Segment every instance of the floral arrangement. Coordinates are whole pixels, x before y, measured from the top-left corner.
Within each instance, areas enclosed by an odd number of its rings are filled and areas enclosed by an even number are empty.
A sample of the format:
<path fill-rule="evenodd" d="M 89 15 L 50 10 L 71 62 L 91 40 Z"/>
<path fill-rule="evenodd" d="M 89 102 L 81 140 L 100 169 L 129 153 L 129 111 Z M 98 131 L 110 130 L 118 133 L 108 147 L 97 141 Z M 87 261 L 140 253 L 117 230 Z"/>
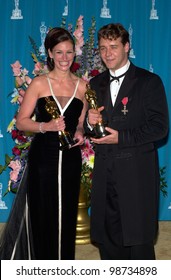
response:
<path fill-rule="evenodd" d="M 16 63 L 11 64 L 13 75 L 15 78 L 15 86 L 13 90 L 11 103 L 18 105 L 18 109 L 13 119 L 8 126 L 7 130 L 11 135 L 15 143 L 14 147 L 12 149 L 12 156 L 5 155 L 5 164 L 0 166 L 0 174 L 8 168 L 10 168 L 10 178 L 8 183 L 8 187 L 5 193 L 11 192 L 16 193 L 18 188 L 27 159 L 27 156 L 31 142 L 34 136 L 32 133 L 19 131 L 16 127 L 16 116 L 26 90 L 32 80 L 28 75 L 27 69 L 22 67 L 19 61 L 14 62 Z M 81 77 L 87 81 L 92 77 L 104 70 L 104 67 L 101 62 L 98 51 L 95 47 L 95 42 L 94 38 L 95 30 L 95 20 L 92 16 L 92 25 L 89 31 L 89 37 L 84 43 L 83 30 L 84 32 L 83 23 L 83 16 L 80 16 L 77 21 L 74 33 L 73 30 L 73 26 L 70 24 L 67 29 L 72 34 L 75 39 L 76 51 L 76 58 L 71 69 L 77 76 Z M 94 159 L 94 152 L 93 147 L 88 138 L 85 138 L 85 144 L 81 147 L 82 157 L 82 167 L 81 182 L 86 189 L 88 194 L 90 194 L 91 187 L 91 183 Z M 29 37 L 33 50 L 31 54 L 34 62 L 34 69 L 32 73 L 34 77 L 48 72 L 46 61 L 41 55 L 33 39 Z M 66 28 L 65 17 L 62 21 L 61 27 Z"/>
<path fill-rule="evenodd" d="M 18 188 L 19 183 L 27 160 L 27 156 L 29 148 L 30 145 L 33 137 L 33 134 L 28 132 L 19 131 L 16 127 L 16 117 L 17 111 L 14 117 L 8 126 L 7 131 L 7 132 L 11 133 L 12 139 L 14 140 L 15 144 L 15 145 L 12 149 L 12 155 L 11 157 L 6 154 L 5 157 L 5 164 L 4 166 L 0 165 L 0 175 L 8 167 L 11 169 L 10 174 L 10 178 L 8 183 L 8 187 L 5 194 L 11 191 L 11 192 L 16 193 Z M 15 78 L 15 87 L 12 94 L 12 98 L 11 103 L 15 104 L 16 103 L 20 105 L 22 101 L 25 91 L 31 82 L 31 78 L 28 76 L 28 72 L 25 68 L 23 69 L 22 70 L 22 66 L 19 61 L 16 61 L 15 63 L 11 65 L 13 71 L 13 75 Z"/>
<path fill-rule="evenodd" d="M 92 182 L 92 175 L 94 164 L 94 147 L 90 140 L 87 138 L 85 138 L 85 142 L 83 146 L 81 146 L 82 158 L 82 165 L 81 180 L 81 184 L 84 188 L 84 189 L 87 193 L 88 198 L 90 197 Z"/>

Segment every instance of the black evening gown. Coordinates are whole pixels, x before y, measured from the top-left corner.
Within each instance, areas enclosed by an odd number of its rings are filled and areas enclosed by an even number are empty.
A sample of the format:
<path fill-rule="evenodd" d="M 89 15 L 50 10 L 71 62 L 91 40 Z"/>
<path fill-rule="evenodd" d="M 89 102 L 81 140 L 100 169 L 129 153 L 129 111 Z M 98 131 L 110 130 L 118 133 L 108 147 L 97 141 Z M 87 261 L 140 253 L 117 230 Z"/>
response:
<path fill-rule="evenodd" d="M 60 145 L 58 136 L 58 132 L 46 132 L 45 134 L 37 133 L 32 141 L 28 156 L 28 160 L 20 187 L 15 199 L 9 219 L 1 239 L 0 255 L 1 259 L 15 259 L 60 260 L 65 260 L 74 259 L 75 253 L 75 241 L 79 190 L 80 184 L 81 164 L 82 164 L 80 147 L 78 146 L 68 149 L 62 151 L 59 149 Z M 66 131 L 70 131 L 74 135 L 83 106 L 83 102 L 74 95 L 66 103 L 62 110 L 65 117 L 66 127 Z M 47 122 L 52 118 L 45 109 L 46 99 L 43 97 L 38 100 L 36 108 L 36 120 L 40 122 Z M 50 99 L 53 100 L 54 96 L 50 96 Z"/>

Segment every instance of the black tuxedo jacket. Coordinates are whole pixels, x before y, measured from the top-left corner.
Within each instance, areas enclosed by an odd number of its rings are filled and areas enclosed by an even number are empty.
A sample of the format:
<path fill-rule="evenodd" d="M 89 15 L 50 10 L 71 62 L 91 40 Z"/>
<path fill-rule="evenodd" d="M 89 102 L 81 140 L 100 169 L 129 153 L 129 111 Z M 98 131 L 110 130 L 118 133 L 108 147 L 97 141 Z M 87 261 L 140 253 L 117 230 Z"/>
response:
<path fill-rule="evenodd" d="M 106 191 L 107 185 L 106 170 L 111 168 L 111 181 L 115 182 L 115 186 L 118 196 L 120 212 L 124 241 L 124 245 L 128 246 L 132 245 L 141 244 L 153 241 L 156 236 L 157 231 L 159 187 L 160 183 L 158 159 L 156 143 L 167 136 L 169 123 L 168 116 L 168 110 L 165 92 L 163 84 L 159 76 L 144 69 L 138 68 L 131 63 L 119 91 L 114 108 L 111 102 L 109 82 L 110 78 L 108 70 L 91 79 L 90 82 L 91 88 L 96 91 L 98 106 L 104 105 L 103 118 L 108 127 L 118 130 L 119 134 L 119 144 L 110 144 L 96 145 L 95 150 L 95 162 L 93 176 L 93 183 L 91 195 L 91 234 L 92 240 L 99 243 L 103 242 L 104 230 L 104 222 L 106 199 Z M 124 107 L 122 102 L 124 97 L 129 98 L 126 107 L 128 111 L 125 115 L 122 111 Z"/>

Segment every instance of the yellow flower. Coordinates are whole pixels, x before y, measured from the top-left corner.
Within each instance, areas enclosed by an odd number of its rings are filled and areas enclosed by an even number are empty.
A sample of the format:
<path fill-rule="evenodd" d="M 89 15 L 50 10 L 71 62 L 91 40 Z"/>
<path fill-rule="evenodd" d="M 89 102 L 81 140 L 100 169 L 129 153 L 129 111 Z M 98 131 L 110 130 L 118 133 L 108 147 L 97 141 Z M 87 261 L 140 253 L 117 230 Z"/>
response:
<path fill-rule="evenodd" d="M 94 155 L 90 155 L 89 158 L 88 162 L 87 160 L 87 165 L 91 168 L 93 169 L 94 165 Z"/>
<path fill-rule="evenodd" d="M 13 129 L 16 122 L 16 118 L 13 118 L 11 122 L 9 124 L 7 128 L 7 132 L 11 133 Z"/>

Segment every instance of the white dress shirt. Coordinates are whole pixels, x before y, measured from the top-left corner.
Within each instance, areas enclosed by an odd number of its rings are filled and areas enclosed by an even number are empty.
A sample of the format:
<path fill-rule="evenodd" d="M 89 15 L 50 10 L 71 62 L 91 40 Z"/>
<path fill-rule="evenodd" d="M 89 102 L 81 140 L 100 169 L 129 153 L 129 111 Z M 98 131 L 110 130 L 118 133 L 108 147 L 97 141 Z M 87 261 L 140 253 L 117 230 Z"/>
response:
<path fill-rule="evenodd" d="M 114 106 L 119 90 L 121 85 L 123 81 L 125 76 L 124 76 L 120 78 L 119 77 L 119 81 L 117 80 L 112 81 L 110 85 L 111 98 L 113 106 Z M 114 77 L 117 77 L 125 73 L 128 69 L 130 65 L 130 61 L 128 59 L 128 62 L 122 67 L 114 72 L 110 70 L 109 69 L 110 75 L 112 75 Z M 112 77 L 110 78 L 111 80 L 112 78 Z"/>

